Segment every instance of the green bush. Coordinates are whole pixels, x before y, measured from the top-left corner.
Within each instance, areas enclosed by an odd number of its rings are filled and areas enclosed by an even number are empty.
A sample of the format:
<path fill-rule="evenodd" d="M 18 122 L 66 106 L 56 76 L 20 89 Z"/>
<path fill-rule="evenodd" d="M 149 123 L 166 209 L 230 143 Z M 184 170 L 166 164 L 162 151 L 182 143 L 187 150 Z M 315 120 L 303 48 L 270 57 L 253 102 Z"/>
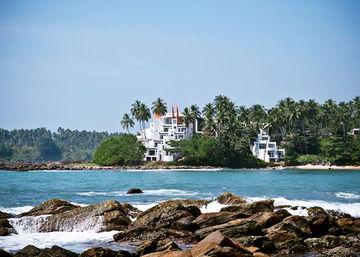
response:
<path fill-rule="evenodd" d="M 312 155 L 308 154 L 309 155 L 302 155 L 298 156 L 296 160 L 298 164 L 317 164 L 323 161 L 323 160 L 320 156 L 316 155 Z"/>
<path fill-rule="evenodd" d="M 97 148 L 95 152 L 93 161 L 97 164 L 106 166 L 113 165 L 119 165 L 139 163 L 143 160 L 146 149 L 137 139 L 134 135 L 127 134 L 117 137 L 112 137 L 106 140 L 100 144 Z"/>

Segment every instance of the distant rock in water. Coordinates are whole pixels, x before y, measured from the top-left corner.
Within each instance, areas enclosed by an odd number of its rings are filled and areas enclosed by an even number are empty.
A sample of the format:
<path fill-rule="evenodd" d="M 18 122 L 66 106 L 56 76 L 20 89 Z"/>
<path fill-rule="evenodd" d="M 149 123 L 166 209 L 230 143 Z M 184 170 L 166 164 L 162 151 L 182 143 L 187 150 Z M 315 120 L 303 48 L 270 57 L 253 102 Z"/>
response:
<path fill-rule="evenodd" d="M 138 188 L 137 188 L 132 188 L 128 190 L 127 193 L 128 194 L 140 194 L 144 192 L 140 189 Z"/>
<path fill-rule="evenodd" d="M 77 208 L 78 206 L 72 204 L 68 202 L 61 199 L 51 199 L 47 201 L 46 201 L 35 207 L 29 211 L 21 214 L 19 215 L 20 217 L 27 216 L 35 216 L 44 215 L 57 214 L 70 210 Z"/>

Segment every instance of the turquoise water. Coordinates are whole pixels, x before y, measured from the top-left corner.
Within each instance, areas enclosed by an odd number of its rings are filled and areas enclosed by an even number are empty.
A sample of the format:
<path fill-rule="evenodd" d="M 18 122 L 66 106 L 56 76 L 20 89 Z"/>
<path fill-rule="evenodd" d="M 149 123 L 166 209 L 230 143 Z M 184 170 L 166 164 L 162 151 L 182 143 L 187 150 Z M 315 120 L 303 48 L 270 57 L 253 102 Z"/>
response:
<path fill-rule="evenodd" d="M 340 171 L 328 170 L 324 171 L 298 170 L 219 170 L 217 171 L 50 171 L 20 172 L 0 172 L 1 185 L 0 190 L 0 206 L 4 208 L 28 206 L 33 206 L 51 198 L 61 198 L 72 202 L 84 204 L 96 203 L 104 200 L 111 199 L 134 204 L 147 204 L 154 203 L 168 199 L 180 198 L 211 199 L 225 191 L 229 191 L 245 197 L 275 198 L 279 200 L 302 201 L 321 201 L 325 203 L 352 204 L 355 208 L 360 201 L 360 171 Z M 126 190 L 134 187 L 140 188 L 146 192 L 142 195 L 127 195 Z"/>
<path fill-rule="evenodd" d="M 229 191 L 245 197 L 249 201 L 267 198 L 274 198 L 275 205 L 310 206 L 320 206 L 326 209 L 339 210 L 360 218 L 360 171 L 340 171 L 328 170 L 324 171 L 300 170 L 233 170 L 201 171 L 68 171 L 0 172 L 0 210 L 16 214 L 30 210 L 34 206 L 51 198 L 61 198 L 74 203 L 86 205 L 112 199 L 133 204 L 141 210 L 145 210 L 157 203 L 169 199 L 191 198 L 196 199 L 214 199 L 223 192 Z M 115 249 L 129 249 L 129 245 L 120 245 L 113 241 L 113 235 L 117 231 L 99 232 L 93 229 L 87 230 L 68 230 L 59 232 L 38 233 L 37 227 L 41 219 L 34 217 L 26 218 L 13 218 L 9 220 L 17 233 L 9 236 L 0 237 L 0 248 L 13 252 L 17 251 L 30 244 L 43 248 L 57 245 L 76 252 L 81 252 L 91 247 L 98 246 Z M 144 194 L 136 195 L 127 195 L 126 191 L 134 187 L 143 189 Z M 202 211 L 219 211 L 219 203 L 213 202 Z M 287 209 L 293 214 L 306 215 L 306 209 L 299 208 L 295 210 Z"/>

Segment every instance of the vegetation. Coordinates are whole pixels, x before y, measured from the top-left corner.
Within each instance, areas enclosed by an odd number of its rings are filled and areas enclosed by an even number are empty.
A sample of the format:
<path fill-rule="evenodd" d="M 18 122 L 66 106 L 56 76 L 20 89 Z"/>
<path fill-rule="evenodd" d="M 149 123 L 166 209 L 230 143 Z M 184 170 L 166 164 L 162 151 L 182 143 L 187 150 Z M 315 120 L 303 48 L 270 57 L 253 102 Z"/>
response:
<path fill-rule="evenodd" d="M 0 129 L 0 161 L 21 162 L 32 162 L 55 161 L 86 161 L 91 160 L 95 149 L 103 140 L 113 136 L 120 135 L 116 133 L 110 134 L 106 132 L 95 132 L 72 130 L 59 128 L 55 134 L 44 128 L 39 128 L 37 129 L 24 129 L 8 131 L 4 129 Z"/>
<path fill-rule="evenodd" d="M 114 137 L 109 138 L 102 143 L 102 144 L 98 146 L 95 152 L 93 161 L 98 164 L 107 166 L 112 165 L 122 165 L 137 164 L 141 163 L 145 153 L 146 149 L 137 139 L 134 135 L 129 134 L 125 134 L 125 135 Z"/>

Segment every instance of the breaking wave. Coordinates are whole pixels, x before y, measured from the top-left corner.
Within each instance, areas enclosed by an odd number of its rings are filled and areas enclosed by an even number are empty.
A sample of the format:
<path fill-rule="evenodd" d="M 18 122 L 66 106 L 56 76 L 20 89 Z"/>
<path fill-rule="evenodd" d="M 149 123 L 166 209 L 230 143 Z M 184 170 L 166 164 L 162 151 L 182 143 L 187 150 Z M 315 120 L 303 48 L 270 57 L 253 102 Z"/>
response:
<path fill-rule="evenodd" d="M 152 190 L 143 190 L 143 194 L 140 195 L 155 196 L 193 196 L 198 195 L 198 193 L 193 191 L 182 190 L 176 189 L 156 189 Z M 77 195 L 84 196 L 89 196 L 87 197 L 96 196 L 132 196 L 131 194 L 127 194 L 127 191 L 111 191 L 107 192 L 99 191 L 89 191 L 87 192 L 80 192 L 76 193 Z"/>
<path fill-rule="evenodd" d="M 338 192 L 334 194 L 336 195 L 335 196 L 339 198 L 350 199 L 360 199 L 360 195 L 352 193 L 342 192 Z"/>

